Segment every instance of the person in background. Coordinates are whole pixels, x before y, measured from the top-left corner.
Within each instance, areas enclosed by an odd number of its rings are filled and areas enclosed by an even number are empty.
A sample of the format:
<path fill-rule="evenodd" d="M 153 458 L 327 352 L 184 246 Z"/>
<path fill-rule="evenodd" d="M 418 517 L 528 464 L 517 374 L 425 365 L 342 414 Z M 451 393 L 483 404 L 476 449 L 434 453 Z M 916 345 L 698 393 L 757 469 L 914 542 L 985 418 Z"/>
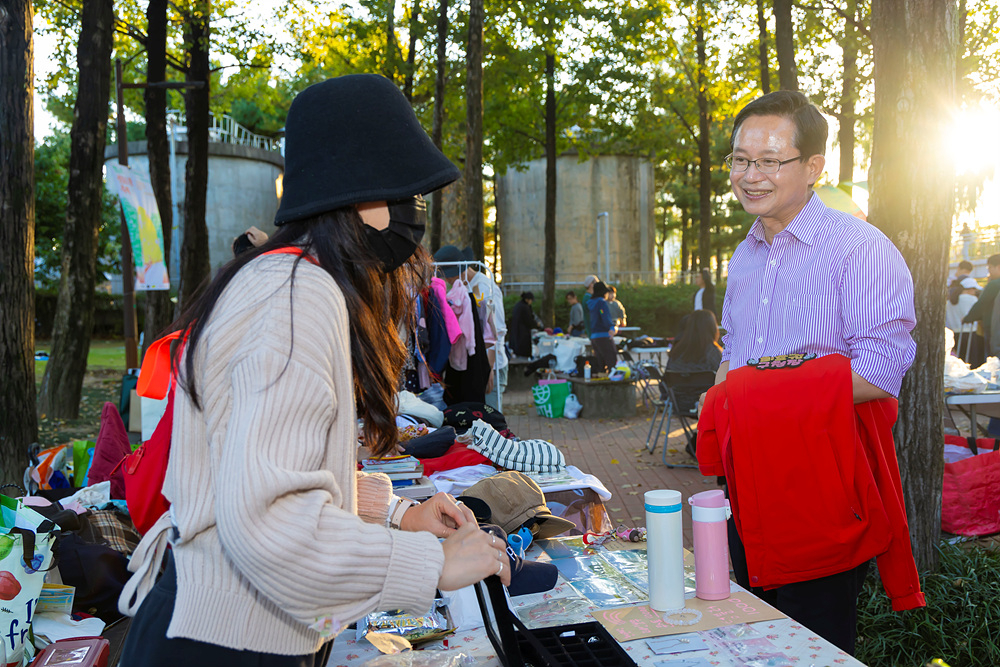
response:
<path fill-rule="evenodd" d="M 571 336 L 579 336 L 581 337 L 586 335 L 586 329 L 583 304 L 581 304 L 573 290 L 569 290 L 566 294 L 565 299 L 570 308 L 569 324 L 567 328 L 567 334 Z"/>
<path fill-rule="evenodd" d="M 709 310 L 717 316 L 715 296 L 715 288 L 712 282 L 711 270 L 707 269 L 701 269 L 695 278 L 695 283 L 699 288 L 693 298 L 693 304 L 694 310 Z"/>
<path fill-rule="evenodd" d="M 955 277 L 949 287 L 948 300 L 951 301 L 966 288 L 961 287 L 961 280 L 966 277 L 970 277 L 974 269 L 972 263 L 968 261 L 961 261 L 956 269 Z"/>
<path fill-rule="evenodd" d="M 621 302 L 617 300 L 617 295 L 616 286 L 608 286 L 609 291 L 606 300 L 610 308 L 612 318 L 616 327 L 627 326 L 627 316 L 625 308 Z"/>
<path fill-rule="evenodd" d="M 711 311 L 702 309 L 685 316 L 681 332 L 670 350 L 666 370 L 684 372 L 716 372 L 721 364 L 722 356 L 722 348 L 720 344 L 720 334 L 715 316 Z M 678 386 L 674 390 L 677 401 L 677 409 L 685 412 L 693 410 L 704 388 Z"/>
<path fill-rule="evenodd" d="M 587 303 L 590 314 L 590 339 L 597 365 L 596 372 L 609 372 L 617 363 L 617 352 L 614 340 L 617 329 L 613 321 L 609 305 L 605 298 L 609 291 L 607 286 L 599 280 L 593 284 L 593 296 Z"/>
<path fill-rule="evenodd" d="M 494 574 L 509 575 L 508 558 L 500 542 L 479 529 L 473 513 L 444 493 L 418 505 L 394 495 L 387 476 L 357 471 L 358 418 L 364 419 L 363 443 L 375 457 L 397 453 L 396 394 L 407 350 L 394 331 L 413 322 L 412 295 L 430 275 L 426 252 L 419 248 L 427 217 L 423 195 L 458 179 L 459 171 L 430 141 L 405 97 L 391 81 L 378 75 L 349 75 L 314 84 L 296 96 L 287 114 L 284 194 L 274 222 L 280 227 L 267 243 L 230 261 L 173 325 L 186 342 L 175 347 L 172 361 L 176 377 L 170 457 L 162 492 L 172 504 L 140 542 L 128 565 L 134 574 L 123 591 L 120 608 L 133 617 L 119 664 L 146 667 L 322 667 L 328 663 L 334 636 L 372 611 L 402 609 L 421 615 L 433 605 L 437 589 L 456 590 Z"/>
<path fill-rule="evenodd" d="M 955 333 L 955 351 L 958 356 L 974 367 L 982 364 L 983 337 L 977 334 L 975 324 L 963 324 L 963 319 L 975 304 L 979 293 L 979 284 L 972 278 L 968 276 L 954 280 L 960 290 L 955 291 L 955 283 L 949 289 L 950 296 L 946 304 L 946 326 Z"/>
<path fill-rule="evenodd" d="M 593 294 L 594 284 L 599 281 L 598 276 L 591 274 L 586 277 L 584 281 L 585 293 L 583 294 L 581 303 L 585 312 L 589 312 L 588 304 Z M 590 326 L 590 316 L 586 317 L 584 326 L 586 334 L 589 337 L 591 331 Z"/>
<path fill-rule="evenodd" d="M 532 357 L 532 345 L 531 336 L 532 330 L 535 325 L 535 316 L 532 309 L 533 293 L 527 290 L 521 294 L 518 303 L 513 306 L 509 329 L 511 349 L 516 356 L 528 358 Z"/>
<path fill-rule="evenodd" d="M 238 256 L 244 252 L 260 247 L 268 240 L 268 235 L 254 226 L 251 226 L 247 231 L 234 239 L 232 246 L 233 256 Z"/>
<path fill-rule="evenodd" d="M 720 335 L 715 315 L 711 311 L 703 309 L 695 311 L 686 317 L 685 326 L 670 351 L 666 369 L 686 372 L 717 371 L 722 361 L 722 348 L 719 342 Z"/>
<path fill-rule="evenodd" d="M 989 281 L 981 293 L 976 303 L 971 307 L 962 320 L 963 323 L 979 322 L 982 329 L 986 356 L 996 356 L 1000 350 L 1000 333 L 994 325 L 997 314 L 995 304 L 1000 293 L 1000 254 L 994 254 L 987 259 L 987 268 Z"/>

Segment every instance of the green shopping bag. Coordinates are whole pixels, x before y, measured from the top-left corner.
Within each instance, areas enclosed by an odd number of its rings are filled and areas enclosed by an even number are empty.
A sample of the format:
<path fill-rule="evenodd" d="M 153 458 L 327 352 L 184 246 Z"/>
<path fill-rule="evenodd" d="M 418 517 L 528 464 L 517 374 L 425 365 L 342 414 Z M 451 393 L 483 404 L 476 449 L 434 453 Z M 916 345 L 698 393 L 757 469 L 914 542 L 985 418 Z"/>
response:
<path fill-rule="evenodd" d="M 563 416 L 566 399 L 570 393 L 570 383 L 562 379 L 557 381 L 546 381 L 532 388 L 533 398 L 538 415 L 550 418 L 559 418 Z"/>
<path fill-rule="evenodd" d="M 51 567 L 53 544 L 55 540 L 55 524 L 29 507 L 25 507 L 21 500 L 0 495 L 0 665 L 7 667 L 20 667 L 25 661 L 25 644 L 32 618 L 44 581 L 45 572 Z"/>

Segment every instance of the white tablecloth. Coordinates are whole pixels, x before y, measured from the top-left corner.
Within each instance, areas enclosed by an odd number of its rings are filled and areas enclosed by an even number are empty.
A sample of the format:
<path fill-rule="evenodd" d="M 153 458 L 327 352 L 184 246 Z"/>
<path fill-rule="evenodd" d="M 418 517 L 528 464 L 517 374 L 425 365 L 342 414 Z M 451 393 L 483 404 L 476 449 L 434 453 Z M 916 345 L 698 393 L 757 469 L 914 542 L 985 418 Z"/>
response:
<path fill-rule="evenodd" d="M 775 652 L 784 654 L 793 660 L 796 667 L 865 667 L 861 663 L 791 619 L 758 622 L 750 625 L 773 645 Z M 583 597 L 560 575 L 558 585 L 550 591 L 511 598 L 512 606 L 529 628 L 594 620 L 588 613 L 599 608 Z M 477 667 L 500 667 L 495 652 L 482 627 L 472 622 L 444 641 L 433 642 L 422 650 L 443 650 L 441 662 L 445 661 L 444 656 L 463 652 L 475 659 Z M 687 658 L 703 658 L 710 666 L 737 667 L 744 664 L 709 637 L 710 649 L 679 654 L 654 654 L 644 639 L 621 644 L 639 667 L 654 667 L 660 663 Z M 336 639 L 328 667 L 357 667 L 380 654 L 368 640 L 357 640 L 353 630 L 346 630 Z M 685 565 L 686 580 L 693 582 L 693 566 L 689 557 Z M 531 551 L 540 561 L 548 558 L 533 546 Z M 733 582 L 733 591 L 742 589 Z"/>

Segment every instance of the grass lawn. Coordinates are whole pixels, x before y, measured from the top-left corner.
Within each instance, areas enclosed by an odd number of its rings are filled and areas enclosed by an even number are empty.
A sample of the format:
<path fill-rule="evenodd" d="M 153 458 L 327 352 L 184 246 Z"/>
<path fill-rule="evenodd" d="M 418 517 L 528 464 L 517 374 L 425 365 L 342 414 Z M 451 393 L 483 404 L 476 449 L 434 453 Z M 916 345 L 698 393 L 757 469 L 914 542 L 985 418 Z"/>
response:
<path fill-rule="evenodd" d="M 125 368 L 125 353 L 123 340 L 92 340 L 88 357 L 88 365 L 82 389 L 79 418 L 72 420 L 49 419 L 45 414 L 39 415 L 39 428 L 38 441 L 43 448 L 69 442 L 77 439 L 94 440 L 99 432 L 101 410 L 106 401 L 118 404 L 121 378 Z M 35 361 L 36 389 L 40 384 L 48 361 Z M 51 341 L 39 341 L 36 345 L 36 351 L 51 352 Z"/>

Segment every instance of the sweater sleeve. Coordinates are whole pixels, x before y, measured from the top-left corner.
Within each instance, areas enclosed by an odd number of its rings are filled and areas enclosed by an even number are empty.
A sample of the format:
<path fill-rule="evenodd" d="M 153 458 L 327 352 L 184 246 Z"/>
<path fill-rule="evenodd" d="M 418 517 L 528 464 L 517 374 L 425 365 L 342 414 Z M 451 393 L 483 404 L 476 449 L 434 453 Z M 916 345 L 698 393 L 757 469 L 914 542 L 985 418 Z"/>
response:
<path fill-rule="evenodd" d="M 232 364 L 229 375 L 231 409 L 227 424 L 221 427 L 219 450 L 212 460 L 216 495 L 216 521 L 223 550 L 251 585 L 294 618 L 307 625 L 329 616 L 344 625 L 373 611 L 399 609 L 421 614 L 430 606 L 443 565 L 443 549 L 433 534 L 401 532 L 366 522 L 355 513 L 353 488 L 342 488 L 343 484 L 355 485 L 354 442 L 344 442 L 349 430 L 340 422 L 342 406 L 355 399 L 343 364 L 350 364 L 346 315 L 322 318 L 315 315 L 321 311 L 304 290 L 297 293 L 294 316 L 295 338 L 290 354 L 287 339 L 270 331 L 260 333 L 260 345 Z M 362 482 L 361 503 L 376 505 L 377 481 Z M 289 324 L 270 317 L 271 326 L 287 328 Z M 310 330 L 320 320 L 326 330 Z M 343 301 L 335 301 L 330 308 L 343 307 Z"/>
<path fill-rule="evenodd" d="M 387 519 L 388 507 L 392 494 L 391 480 L 384 473 L 366 473 L 358 471 L 356 476 L 357 482 L 357 499 L 358 515 L 368 523 L 384 524 Z"/>

